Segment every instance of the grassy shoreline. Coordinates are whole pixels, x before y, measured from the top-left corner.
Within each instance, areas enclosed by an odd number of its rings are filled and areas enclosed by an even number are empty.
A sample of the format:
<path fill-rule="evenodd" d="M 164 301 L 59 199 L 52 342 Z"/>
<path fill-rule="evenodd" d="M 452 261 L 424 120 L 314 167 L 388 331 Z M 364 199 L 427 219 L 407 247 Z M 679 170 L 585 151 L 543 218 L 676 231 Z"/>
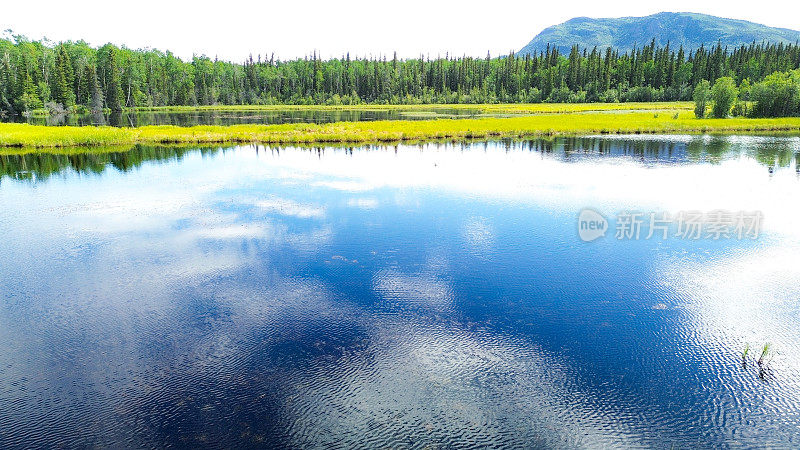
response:
<path fill-rule="evenodd" d="M 305 111 L 324 112 L 347 111 L 387 111 L 410 112 L 423 111 L 427 112 L 466 111 L 482 114 L 542 114 L 603 111 L 649 111 L 672 110 L 693 110 L 693 102 L 631 102 L 629 103 L 508 103 L 486 104 L 377 104 L 333 105 L 303 105 L 283 104 L 261 105 L 227 105 L 163 106 L 124 108 L 123 113 L 181 113 L 204 112 L 258 112 L 287 111 L 300 112 Z M 42 108 L 31 112 L 31 117 L 47 117 L 51 114 Z M 87 113 L 77 115 L 89 115 Z"/>
<path fill-rule="evenodd" d="M 140 107 L 128 109 L 129 112 L 189 112 L 202 111 L 225 112 L 248 111 L 356 111 L 415 111 L 419 110 L 428 111 L 475 111 L 485 114 L 531 114 L 606 111 L 671 110 L 692 110 L 694 106 L 692 102 L 632 102 L 630 103 L 520 103 L 476 104 L 371 104 L 349 105 L 219 105 Z"/>
<path fill-rule="evenodd" d="M 622 111 L 612 113 L 575 111 L 568 113 L 528 115 L 506 118 L 447 119 L 407 121 L 343 122 L 323 124 L 304 124 L 207 126 L 182 127 L 168 126 L 147 126 L 135 128 L 93 127 L 52 127 L 21 124 L 0 124 L 0 147 L 22 147 L 45 148 L 83 146 L 88 147 L 142 144 L 211 144 L 234 143 L 290 144 L 335 143 L 377 143 L 447 139 L 517 138 L 547 136 L 600 134 L 659 134 L 724 132 L 781 132 L 800 133 L 800 118 L 756 119 L 742 118 L 720 119 L 695 119 L 693 112 L 682 110 L 665 110 L 660 112 Z"/>

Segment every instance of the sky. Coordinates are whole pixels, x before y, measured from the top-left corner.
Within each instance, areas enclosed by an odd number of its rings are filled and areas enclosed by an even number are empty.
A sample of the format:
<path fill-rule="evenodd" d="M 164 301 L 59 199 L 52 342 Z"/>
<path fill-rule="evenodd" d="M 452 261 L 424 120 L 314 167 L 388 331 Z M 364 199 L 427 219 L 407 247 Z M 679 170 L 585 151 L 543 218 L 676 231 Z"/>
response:
<path fill-rule="evenodd" d="M 283 60 L 309 55 L 315 51 L 324 57 L 340 57 L 349 51 L 354 56 L 391 55 L 396 51 L 399 57 L 460 55 L 479 56 L 504 54 L 521 48 L 543 29 L 577 16 L 600 17 L 641 16 L 666 10 L 676 12 L 689 11 L 747 20 L 771 26 L 799 29 L 797 19 L 800 8 L 794 1 L 760 0 L 756 9 L 748 2 L 674 0 L 657 5 L 642 1 L 604 1 L 564 0 L 556 2 L 496 0 L 475 2 L 469 1 L 404 0 L 388 2 L 361 0 L 317 1 L 257 1 L 226 0 L 204 1 L 137 0 L 133 2 L 40 0 L 35 2 L 12 2 L 1 0 L 5 4 L 0 7 L 0 30 L 10 29 L 33 39 L 48 38 L 53 41 L 84 40 L 95 46 L 109 42 L 131 48 L 154 48 L 171 51 L 178 56 L 188 60 L 195 54 L 239 62 L 249 55 L 274 53 Z"/>

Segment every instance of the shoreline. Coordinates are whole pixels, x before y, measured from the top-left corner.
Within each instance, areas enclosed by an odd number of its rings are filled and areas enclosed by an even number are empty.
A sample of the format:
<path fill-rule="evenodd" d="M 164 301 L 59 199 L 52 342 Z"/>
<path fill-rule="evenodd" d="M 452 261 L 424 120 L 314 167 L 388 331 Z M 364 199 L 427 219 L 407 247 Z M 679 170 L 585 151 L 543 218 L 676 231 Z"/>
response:
<path fill-rule="evenodd" d="M 0 124 L 0 148 L 25 148 L 94 147 L 145 144 L 329 144 L 336 143 L 347 144 L 425 141 L 594 135 L 726 133 L 800 133 L 800 117 L 756 119 L 752 118 L 696 119 L 691 111 L 679 110 L 664 110 L 660 112 L 625 111 L 612 113 L 576 111 L 570 113 L 523 115 L 517 117 L 493 118 L 440 119 L 407 121 L 401 120 L 327 123 L 323 124 L 301 123 L 270 125 L 234 125 L 224 126 L 204 125 L 188 127 L 168 126 L 145 126 L 136 128 L 51 126 L 5 123 Z"/>
<path fill-rule="evenodd" d="M 181 113 L 204 112 L 241 112 L 304 111 L 414 111 L 418 110 L 429 111 L 455 110 L 464 111 L 476 111 L 480 113 L 511 114 L 526 114 L 584 112 L 598 111 L 693 110 L 693 102 L 684 101 L 674 102 L 625 102 L 603 103 L 443 103 L 393 104 L 368 103 L 348 105 L 344 104 L 336 105 L 319 104 L 309 105 L 292 104 L 236 105 L 223 105 L 225 104 L 186 106 L 181 105 L 126 107 L 120 112 L 124 114 L 137 113 Z M 47 117 L 52 115 L 44 110 L 32 111 L 31 117 Z M 87 113 L 68 113 L 80 115 L 92 115 Z M 111 110 L 105 110 L 103 114 L 111 114 Z"/>

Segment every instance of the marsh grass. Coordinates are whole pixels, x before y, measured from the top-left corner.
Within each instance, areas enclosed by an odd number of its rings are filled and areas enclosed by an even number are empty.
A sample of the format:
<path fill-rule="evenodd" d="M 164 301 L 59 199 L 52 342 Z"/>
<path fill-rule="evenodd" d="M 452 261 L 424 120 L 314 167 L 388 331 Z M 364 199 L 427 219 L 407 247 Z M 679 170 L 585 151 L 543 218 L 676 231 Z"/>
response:
<path fill-rule="evenodd" d="M 23 124 L 0 124 L 0 147 L 31 147 L 36 148 L 80 146 L 88 147 L 117 145 L 186 143 L 191 144 L 250 143 L 278 144 L 347 143 L 383 143 L 450 139 L 454 140 L 500 138 L 540 137 L 566 135 L 686 133 L 705 132 L 800 132 L 800 118 L 758 119 L 737 118 L 731 119 L 696 119 L 691 111 L 676 111 L 677 116 L 659 115 L 643 111 L 623 111 L 618 113 L 600 112 L 579 112 L 556 114 L 521 115 L 505 118 L 442 119 L 411 121 L 338 122 L 324 124 L 302 123 L 271 125 L 196 126 L 190 127 L 162 126 L 147 126 L 135 128 L 93 127 L 52 127 Z"/>
<path fill-rule="evenodd" d="M 770 362 L 772 361 L 774 354 L 771 343 L 767 342 L 763 346 L 760 354 L 758 358 L 757 363 L 759 370 L 759 378 L 765 381 L 771 373 L 771 369 Z"/>
<path fill-rule="evenodd" d="M 758 375 L 761 380 L 766 380 L 772 374 L 771 362 L 775 354 L 772 344 L 766 341 L 760 349 L 759 354 L 752 356 L 758 370 Z M 742 353 L 742 362 L 743 368 L 747 369 L 748 357 L 752 351 L 749 343 L 747 343 Z"/>
<path fill-rule="evenodd" d="M 767 342 L 762 348 L 761 352 L 757 361 L 758 365 L 761 366 L 768 364 L 772 360 L 773 356 L 772 348 L 771 343 Z"/>

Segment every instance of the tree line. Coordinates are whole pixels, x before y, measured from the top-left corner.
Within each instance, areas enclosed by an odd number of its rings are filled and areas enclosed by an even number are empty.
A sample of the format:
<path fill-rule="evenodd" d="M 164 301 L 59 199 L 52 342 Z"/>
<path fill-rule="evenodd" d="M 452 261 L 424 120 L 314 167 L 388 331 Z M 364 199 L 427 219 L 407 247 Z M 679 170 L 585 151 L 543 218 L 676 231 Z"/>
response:
<path fill-rule="evenodd" d="M 349 54 L 339 58 L 324 60 L 316 55 L 283 62 L 272 55 L 252 57 L 240 64 L 197 55 L 187 62 L 170 53 L 152 49 L 134 50 L 109 44 L 95 49 L 82 41 L 53 44 L 15 36 L 11 39 L 0 39 L 0 112 L 15 114 L 46 108 L 52 111 L 119 111 L 125 108 L 180 105 L 287 104 L 350 104 L 373 103 L 411 104 L 426 103 L 608 102 L 692 100 L 696 89 L 701 83 L 728 77 L 737 85 L 753 86 L 776 72 L 787 72 L 800 67 L 800 46 L 763 43 L 729 49 L 718 45 L 686 52 L 682 47 L 649 45 L 624 51 L 574 46 L 569 54 L 562 54 L 554 47 L 533 55 L 509 55 L 492 58 L 450 57 L 398 59 L 396 54 L 391 58 L 351 58 Z"/>
<path fill-rule="evenodd" d="M 731 116 L 768 117 L 781 117 L 800 116 L 800 69 L 786 72 L 776 72 L 769 75 L 763 80 L 751 85 L 747 79 L 743 80 L 738 86 L 732 77 L 721 77 L 712 84 L 703 79 L 694 89 L 693 96 L 696 117 L 701 118 L 708 116 L 716 118 L 725 118 Z"/>

